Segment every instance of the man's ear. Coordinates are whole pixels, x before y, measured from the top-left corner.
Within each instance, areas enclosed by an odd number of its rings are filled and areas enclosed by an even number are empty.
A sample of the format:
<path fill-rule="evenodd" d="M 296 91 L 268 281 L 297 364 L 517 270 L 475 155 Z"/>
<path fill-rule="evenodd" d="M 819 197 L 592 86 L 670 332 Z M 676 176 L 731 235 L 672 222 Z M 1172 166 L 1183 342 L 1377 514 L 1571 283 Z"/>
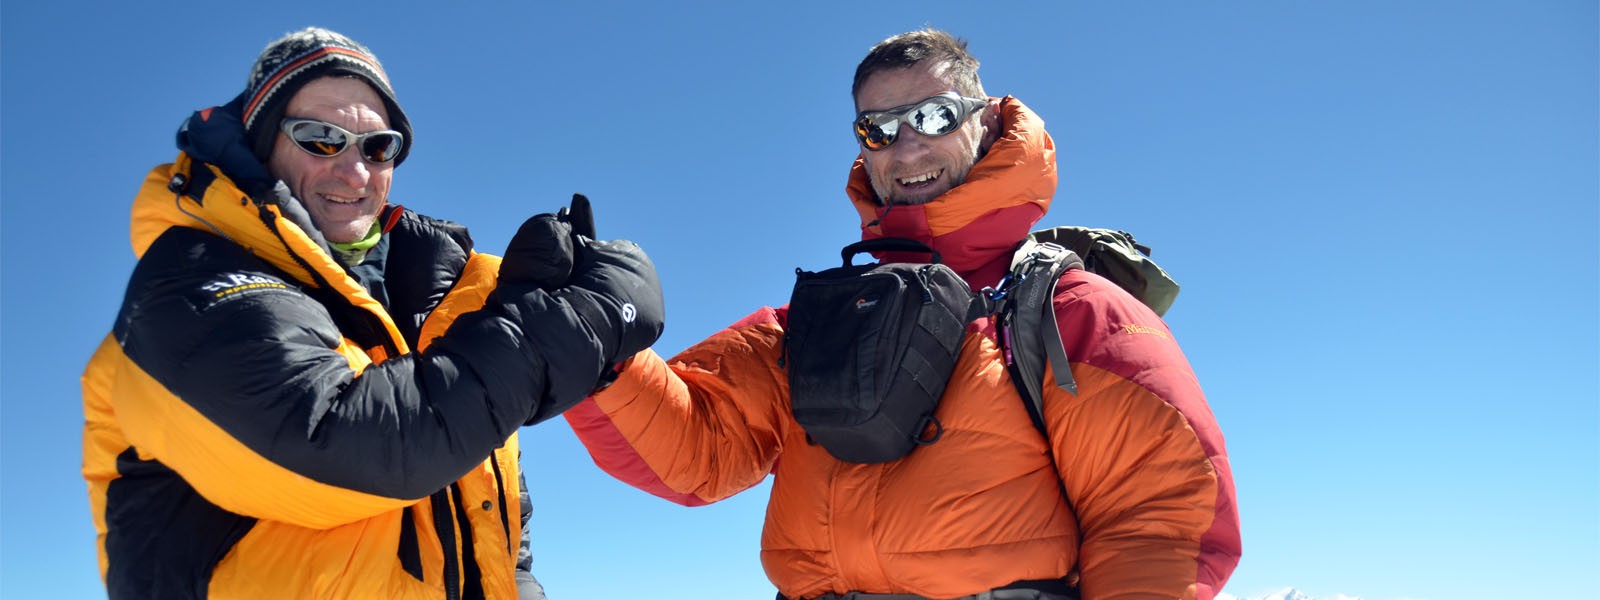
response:
<path fill-rule="evenodd" d="M 984 132 L 980 140 L 980 148 L 982 153 L 986 153 L 993 144 L 998 140 L 1002 133 L 1002 125 L 1000 117 L 1000 99 L 991 97 L 988 104 L 980 118 L 980 124 L 984 127 Z"/>

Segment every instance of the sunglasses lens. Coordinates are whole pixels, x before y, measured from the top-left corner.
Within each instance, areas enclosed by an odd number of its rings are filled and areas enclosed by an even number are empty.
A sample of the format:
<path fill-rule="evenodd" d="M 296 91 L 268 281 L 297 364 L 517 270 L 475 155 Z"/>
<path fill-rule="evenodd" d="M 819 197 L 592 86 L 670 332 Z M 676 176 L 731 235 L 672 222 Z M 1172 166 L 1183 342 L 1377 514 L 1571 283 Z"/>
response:
<path fill-rule="evenodd" d="M 915 130 L 924 135 L 931 136 L 941 136 L 951 133 L 960 126 L 961 122 L 957 114 L 957 108 L 947 98 L 935 97 L 914 108 L 906 118 Z"/>
<path fill-rule="evenodd" d="M 855 131 L 857 138 L 861 145 L 869 150 L 878 150 L 889 146 L 896 140 L 899 120 L 888 114 L 886 121 L 880 124 L 875 115 L 863 115 L 855 122 Z"/>
<path fill-rule="evenodd" d="M 348 142 L 346 135 L 341 131 L 323 123 L 307 121 L 302 121 L 293 125 L 289 132 L 291 140 L 308 153 L 320 156 L 334 156 L 342 152 Z"/>
<path fill-rule="evenodd" d="M 402 137 L 398 132 L 378 132 L 367 135 L 362 141 L 361 150 L 364 159 L 376 163 L 385 163 L 395 159 L 404 145 Z"/>

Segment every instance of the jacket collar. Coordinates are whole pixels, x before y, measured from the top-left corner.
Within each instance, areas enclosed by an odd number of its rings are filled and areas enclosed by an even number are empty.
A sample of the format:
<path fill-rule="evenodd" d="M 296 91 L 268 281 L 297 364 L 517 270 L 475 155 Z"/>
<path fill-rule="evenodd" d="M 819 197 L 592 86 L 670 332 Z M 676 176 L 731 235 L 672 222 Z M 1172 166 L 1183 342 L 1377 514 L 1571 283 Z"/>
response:
<path fill-rule="evenodd" d="M 921 241 L 940 253 L 945 263 L 963 277 L 974 289 L 996 284 L 1009 268 L 1010 256 L 1027 233 L 1047 211 L 1058 184 L 1054 145 L 1040 118 L 1014 97 L 1007 96 L 999 101 L 1002 135 L 974 166 L 965 182 L 927 203 L 918 205 L 897 205 L 885 212 L 870 184 L 862 159 L 858 157 L 851 167 L 846 190 L 861 219 L 862 238 L 901 237 Z M 927 257 L 909 253 L 886 252 L 879 255 L 880 260 L 891 262 L 925 262 Z"/>

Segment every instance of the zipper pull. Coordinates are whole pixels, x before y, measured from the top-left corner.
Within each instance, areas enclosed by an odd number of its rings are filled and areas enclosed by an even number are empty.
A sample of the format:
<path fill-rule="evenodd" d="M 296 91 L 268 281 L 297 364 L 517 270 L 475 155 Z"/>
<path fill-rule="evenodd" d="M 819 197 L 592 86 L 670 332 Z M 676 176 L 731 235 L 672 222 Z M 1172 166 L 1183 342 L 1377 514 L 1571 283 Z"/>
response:
<path fill-rule="evenodd" d="M 1015 362 L 1012 350 L 1011 339 L 1012 340 L 1010 322 L 1002 322 L 996 324 L 996 332 L 999 339 L 1002 352 L 1005 364 L 1009 367 L 1015 367 Z"/>

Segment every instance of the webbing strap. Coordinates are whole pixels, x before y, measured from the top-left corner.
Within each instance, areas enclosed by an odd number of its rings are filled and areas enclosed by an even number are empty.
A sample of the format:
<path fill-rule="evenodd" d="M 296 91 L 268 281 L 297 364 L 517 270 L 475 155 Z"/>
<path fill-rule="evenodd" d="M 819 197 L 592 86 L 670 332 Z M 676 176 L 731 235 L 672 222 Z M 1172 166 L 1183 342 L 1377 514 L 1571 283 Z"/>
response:
<path fill-rule="evenodd" d="M 1078 390 L 1071 371 L 1053 306 L 1047 306 L 1042 309 L 1043 329 L 1039 332 L 1051 365 L 1055 381 L 1057 385 L 1070 393 L 1076 395 Z M 1059 276 L 1058 272 L 1052 272 L 1051 277 Z M 1054 288 L 1053 283 L 1050 288 Z"/>
<path fill-rule="evenodd" d="M 1055 287 L 1060 275 L 1067 269 L 1082 268 L 1083 263 L 1077 254 L 1057 244 L 1027 240 L 1016 254 L 1011 272 L 1015 289 L 1011 291 L 1008 335 L 1016 337 L 1007 341 L 1013 346 L 1013 354 L 1032 406 L 1042 411 L 1042 382 L 1044 366 L 1038 352 L 1042 349 L 1054 373 L 1055 384 L 1065 390 L 1076 395 L 1077 388 L 1071 372 L 1052 304 Z"/>

